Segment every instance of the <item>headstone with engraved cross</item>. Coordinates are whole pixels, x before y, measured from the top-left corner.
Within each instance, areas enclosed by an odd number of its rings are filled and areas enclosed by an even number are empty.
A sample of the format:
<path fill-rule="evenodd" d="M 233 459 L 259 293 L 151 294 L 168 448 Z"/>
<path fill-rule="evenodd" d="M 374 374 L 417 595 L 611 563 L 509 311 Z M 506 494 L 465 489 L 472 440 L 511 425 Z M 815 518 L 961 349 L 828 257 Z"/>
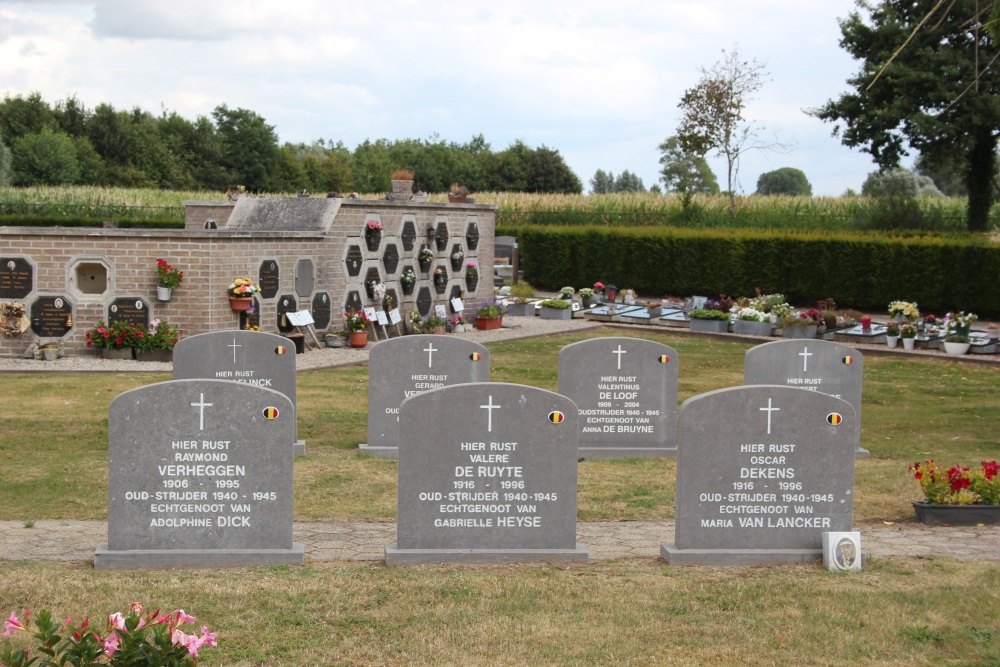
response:
<path fill-rule="evenodd" d="M 676 417 L 678 390 L 678 356 L 676 350 L 664 344 L 638 338 L 622 337 L 605 337 L 581 341 L 562 347 L 559 356 L 559 392 L 573 400 L 580 410 L 580 457 L 592 458 L 672 456 L 676 454 Z"/>
<path fill-rule="evenodd" d="M 304 547 L 293 543 L 293 455 L 288 446 L 294 430 L 294 410 L 288 396 L 273 390 L 225 380 L 170 380 L 121 393 L 110 405 L 108 423 L 108 543 L 95 550 L 96 569 L 193 568 L 288 564 L 304 564 Z"/>
<path fill-rule="evenodd" d="M 457 562 L 484 563 L 543 561 L 588 562 L 588 552 L 576 542 L 577 477 L 577 407 L 568 397 L 525 385 L 494 383 L 470 383 L 434 389 L 406 399 L 400 409 L 401 446 L 399 450 L 397 543 L 386 546 L 386 562 L 390 565 Z"/>
<path fill-rule="evenodd" d="M 823 532 L 851 531 L 853 514 L 854 438 L 857 427 L 854 409 L 848 402 L 830 395 L 783 386 L 754 385 L 721 389 L 685 400 L 679 411 L 675 543 L 661 546 L 661 556 L 671 564 L 696 564 L 719 566 L 798 563 L 822 558 Z"/>
<path fill-rule="evenodd" d="M 745 357 L 744 384 L 772 384 L 800 388 L 832 395 L 847 401 L 854 407 L 858 426 L 854 446 L 855 456 L 866 457 L 870 453 L 861 447 L 860 439 L 862 416 L 862 386 L 864 371 L 864 358 L 860 351 L 852 347 L 838 343 L 820 340 L 799 340 L 777 341 L 761 344 L 747 350 Z"/>
<path fill-rule="evenodd" d="M 223 330 L 182 338 L 175 347 L 173 358 L 173 379 L 186 379 L 209 378 L 227 380 L 275 389 L 289 397 L 297 414 L 296 364 L 294 343 L 285 337 L 264 332 L 240 330 Z M 293 431 L 292 447 L 296 455 L 305 454 L 305 442 L 297 438 L 297 426 Z"/>
<path fill-rule="evenodd" d="M 490 352 L 479 343 L 447 335 L 421 335 L 399 337 L 380 342 L 372 348 L 369 359 L 368 416 L 367 442 L 360 445 L 359 450 L 376 456 L 389 457 L 399 456 L 399 408 L 404 399 L 427 390 L 461 383 L 490 381 Z"/>

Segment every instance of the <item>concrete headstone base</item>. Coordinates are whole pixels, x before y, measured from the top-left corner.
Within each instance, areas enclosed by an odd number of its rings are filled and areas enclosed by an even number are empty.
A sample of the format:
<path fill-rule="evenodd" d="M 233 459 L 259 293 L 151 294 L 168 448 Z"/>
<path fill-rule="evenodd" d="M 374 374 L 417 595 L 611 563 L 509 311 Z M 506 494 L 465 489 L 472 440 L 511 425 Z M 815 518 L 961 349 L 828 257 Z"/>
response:
<path fill-rule="evenodd" d="M 361 443 L 359 446 L 359 452 L 382 458 L 399 458 L 399 448 L 390 446 L 373 446 L 366 443 Z"/>
<path fill-rule="evenodd" d="M 822 550 L 815 549 L 678 549 L 672 544 L 661 544 L 660 555 L 669 565 L 697 565 L 715 567 L 731 567 L 765 565 L 792 565 L 820 561 L 823 557 Z"/>
<path fill-rule="evenodd" d="M 94 552 L 94 568 L 99 570 L 104 569 L 200 569 L 230 567 L 286 565 L 304 565 L 304 544 L 294 543 L 291 549 L 202 549 L 180 550 L 110 550 L 106 544 L 99 546 Z"/>
<path fill-rule="evenodd" d="M 580 446 L 578 450 L 580 458 L 595 459 L 634 458 L 659 457 L 677 457 L 677 447 L 584 447 Z"/>
<path fill-rule="evenodd" d="M 490 564 L 548 562 L 558 562 L 589 563 L 589 553 L 579 542 L 574 549 L 400 549 L 394 544 L 385 545 L 385 561 L 387 565 L 396 566 L 427 564 Z"/>

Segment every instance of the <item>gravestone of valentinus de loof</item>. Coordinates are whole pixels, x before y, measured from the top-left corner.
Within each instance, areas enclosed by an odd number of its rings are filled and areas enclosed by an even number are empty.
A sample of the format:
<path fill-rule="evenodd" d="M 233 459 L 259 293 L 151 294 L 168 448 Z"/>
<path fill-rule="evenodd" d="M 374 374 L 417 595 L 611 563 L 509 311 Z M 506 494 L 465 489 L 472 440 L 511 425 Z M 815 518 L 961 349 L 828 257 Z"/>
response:
<path fill-rule="evenodd" d="M 855 414 L 850 402 L 825 394 L 776 385 L 752 385 L 715 390 L 686 400 L 679 409 L 676 481 L 675 544 L 661 545 L 661 556 L 671 564 L 695 564 L 721 566 L 798 563 L 822 558 L 822 533 L 852 530 Z"/>
<path fill-rule="evenodd" d="M 404 399 L 424 391 L 454 384 L 490 381 L 490 352 L 481 344 L 447 335 L 398 336 L 373 346 L 369 358 L 368 419 L 367 442 L 359 445 L 359 450 L 376 456 L 397 457 L 399 450 L 399 408 Z"/>
<path fill-rule="evenodd" d="M 589 554 L 576 540 L 578 427 L 575 403 L 564 396 L 525 385 L 494 383 L 470 383 L 434 389 L 406 399 L 400 409 L 401 446 L 399 451 L 397 542 L 384 548 L 387 565 L 406 565 L 422 563 L 486 563 L 548 561 L 588 562 Z"/>
<path fill-rule="evenodd" d="M 258 331 L 225 330 L 195 335 L 181 339 L 175 346 L 173 358 L 173 376 L 175 380 L 206 378 L 227 380 L 269 388 L 285 394 L 291 401 L 295 413 L 292 418 L 293 430 L 291 444 L 296 455 L 305 454 L 305 442 L 297 438 L 297 406 L 295 349 L 290 340 L 282 336 Z"/>
<path fill-rule="evenodd" d="M 638 338 L 622 337 L 606 337 L 581 341 L 562 347 L 559 356 L 559 393 L 573 400 L 579 408 L 580 442 L 579 456 L 589 458 L 674 456 L 676 452 L 676 417 L 678 390 L 678 356 L 676 350 L 666 345 Z"/>
<path fill-rule="evenodd" d="M 129 390 L 115 398 L 109 409 L 108 440 L 108 543 L 95 550 L 96 569 L 192 568 L 289 564 L 304 564 L 304 546 L 293 544 L 293 456 L 287 445 L 293 434 L 294 409 L 288 397 L 274 390 L 229 381 L 196 379 L 164 382 Z"/>
<path fill-rule="evenodd" d="M 857 423 L 857 437 L 854 444 L 855 455 L 859 457 L 868 456 L 869 452 L 861 447 L 860 432 L 862 417 L 862 387 L 864 367 L 863 355 L 857 349 L 842 344 L 820 340 L 781 340 L 762 344 L 749 349 L 745 354 L 744 384 L 770 384 L 801 388 L 832 395 L 847 401 L 854 407 Z"/>

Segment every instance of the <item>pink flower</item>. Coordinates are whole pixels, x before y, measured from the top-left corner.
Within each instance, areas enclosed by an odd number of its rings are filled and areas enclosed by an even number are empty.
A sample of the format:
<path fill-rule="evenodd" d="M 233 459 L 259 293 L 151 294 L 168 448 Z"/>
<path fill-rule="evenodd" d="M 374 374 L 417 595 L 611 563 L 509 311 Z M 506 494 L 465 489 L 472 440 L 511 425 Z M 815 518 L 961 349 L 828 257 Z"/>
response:
<path fill-rule="evenodd" d="M 109 623 L 114 629 L 119 630 L 125 630 L 125 617 L 119 612 L 117 612 L 108 616 Z"/>
<path fill-rule="evenodd" d="M 116 632 L 111 632 L 109 636 L 103 641 L 103 648 L 107 656 L 111 657 L 119 648 L 120 639 Z"/>
<path fill-rule="evenodd" d="M 176 611 L 176 625 L 192 624 L 193 625 L 196 619 L 192 616 L 187 615 L 182 609 Z"/>
<path fill-rule="evenodd" d="M 1 636 L 8 636 L 15 630 L 24 630 L 25 628 L 17 618 L 13 611 L 11 612 L 10 617 L 4 621 L 5 630 Z M 27 610 L 26 612 L 26 619 L 27 617 Z"/>

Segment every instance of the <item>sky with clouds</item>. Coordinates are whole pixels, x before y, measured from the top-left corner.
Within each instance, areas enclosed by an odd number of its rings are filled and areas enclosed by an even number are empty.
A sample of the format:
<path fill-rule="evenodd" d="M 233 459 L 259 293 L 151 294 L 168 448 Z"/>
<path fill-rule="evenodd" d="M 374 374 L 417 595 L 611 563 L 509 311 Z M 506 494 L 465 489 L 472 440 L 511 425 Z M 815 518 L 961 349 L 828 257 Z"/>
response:
<path fill-rule="evenodd" d="M 300 0 L 0 0 L 0 95 L 39 93 L 51 104 L 74 95 L 89 108 L 106 101 L 118 109 L 138 107 L 157 114 L 164 108 L 192 119 L 222 104 L 254 110 L 275 127 L 281 141 L 341 140 L 351 149 L 366 139 L 440 138 L 461 143 L 481 133 L 496 151 L 516 141 L 557 149 L 586 186 L 596 170 L 638 173 L 647 187 L 658 181 L 659 144 L 676 130 L 680 96 L 697 83 L 700 73 L 732 49 L 765 65 L 770 79 L 749 105 L 746 115 L 764 127 L 764 136 L 793 146 L 789 153 L 748 153 L 740 166 L 741 190 L 752 193 L 760 173 L 787 166 L 803 169 L 818 195 L 840 196 L 848 187 L 857 190 L 873 166 L 869 155 L 842 146 L 828 125 L 803 113 L 844 92 L 857 64 L 838 46 L 839 20 L 854 9 L 854 0 L 716 0 L 712 2 L 555 0 L 542 1 Z M 726 167 L 721 159 L 709 159 L 724 188 Z"/>

